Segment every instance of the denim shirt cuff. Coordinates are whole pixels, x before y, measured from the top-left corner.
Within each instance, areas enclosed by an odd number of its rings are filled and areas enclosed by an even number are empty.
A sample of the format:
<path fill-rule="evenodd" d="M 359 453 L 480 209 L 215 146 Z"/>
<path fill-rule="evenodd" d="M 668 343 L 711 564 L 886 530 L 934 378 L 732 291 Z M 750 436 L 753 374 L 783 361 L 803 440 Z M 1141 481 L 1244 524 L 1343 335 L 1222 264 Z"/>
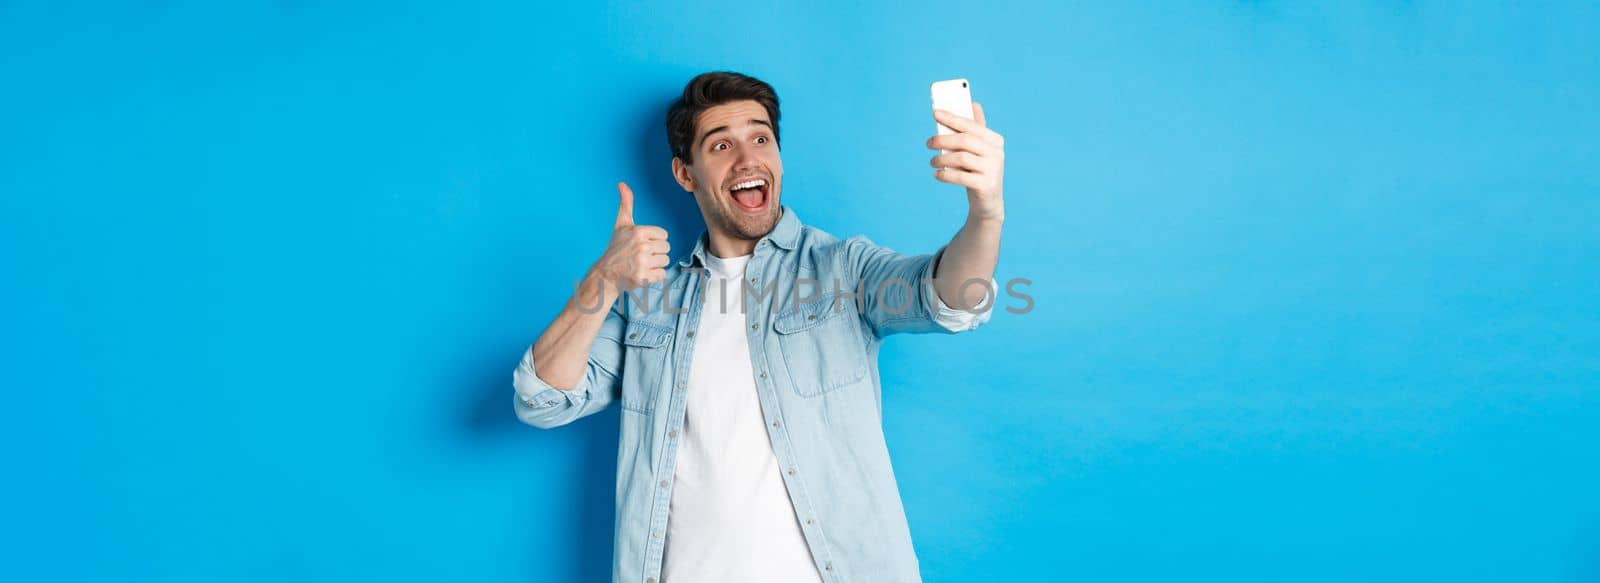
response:
<path fill-rule="evenodd" d="M 580 404 L 587 398 L 587 389 L 584 385 L 586 379 L 580 382 L 578 386 L 571 390 L 564 390 L 553 387 L 541 379 L 534 370 L 531 345 L 514 373 L 513 383 L 517 397 L 517 401 L 528 408 L 537 409 L 550 409 L 565 403 L 576 405 Z"/>
<path fill-rule="evenodd" d="M 989 321 L 998 297 L 998 286 L 996 280 L 992 277 L 988 279 L 989 295 L 980 311 L 973 311 L 951 308 L 940 298 L 932 278 L 939 262 L 942 258 L 945 248 L 941 247 L 930 262 L 928 275 L 923 280 L 922 291 L 924 302 L 930 309 L 933 321 L 942 328 L 951 332 L 970 331 Z"/>

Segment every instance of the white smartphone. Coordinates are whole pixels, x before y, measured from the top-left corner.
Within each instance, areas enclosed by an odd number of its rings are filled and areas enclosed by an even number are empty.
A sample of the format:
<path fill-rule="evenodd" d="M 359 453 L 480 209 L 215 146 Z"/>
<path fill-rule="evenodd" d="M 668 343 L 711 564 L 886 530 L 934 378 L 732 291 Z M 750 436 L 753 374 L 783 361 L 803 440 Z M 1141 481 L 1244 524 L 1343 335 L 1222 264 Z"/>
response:
<path fill-rule="evenodd" d="M 968 81 L 962 78 L 934 82 L 931 86 L 932 105 L 934 109 L 942 109 L 970 119 L 975 119 L 972 104 L 970 89 Z M 936 130 L 938 135 L 945 135 L 958 133 L 942 124 L 936 122 Z"/>

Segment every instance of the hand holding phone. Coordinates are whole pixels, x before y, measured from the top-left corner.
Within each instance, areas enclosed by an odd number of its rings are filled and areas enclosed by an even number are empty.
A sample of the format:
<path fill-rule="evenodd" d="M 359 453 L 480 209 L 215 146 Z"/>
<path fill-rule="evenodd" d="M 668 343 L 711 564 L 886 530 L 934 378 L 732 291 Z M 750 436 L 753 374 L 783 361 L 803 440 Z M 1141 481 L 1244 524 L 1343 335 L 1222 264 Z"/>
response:
<path fill-rule="evenodd" d="M 930 160 L 930 165 L 937 169 L 934 174 L 935 180 L 966 187 L 972 216 L 983 218 L 1003 218 L 1002 190 L 1004 165 L 1004 137 L 988 126 L 984 108 L 971 100 L 969 82 L 960 78 L 932 83 L 931 90 L 937 134 L 928 140 L 927 147 L 941 152 Z"/>

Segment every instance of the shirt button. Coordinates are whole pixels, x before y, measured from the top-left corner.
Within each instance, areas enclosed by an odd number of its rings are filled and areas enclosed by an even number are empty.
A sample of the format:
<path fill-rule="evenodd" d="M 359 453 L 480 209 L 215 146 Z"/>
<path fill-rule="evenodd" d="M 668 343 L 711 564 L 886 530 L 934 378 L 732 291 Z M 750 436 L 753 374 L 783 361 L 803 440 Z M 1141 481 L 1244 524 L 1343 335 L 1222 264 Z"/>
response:
<path fill-rule="evenodd" d="M 767 373 L 764 371 L 759 374 L 759 377 L 763 379 L 767 378 Z"/>
<path fill-rule="evenodd" d="M 810 525 L 814 524 L 814 518 L 810 517 L 808 517 L 806 521 L 806 525 Z"/>
<path fill-rule="evenodd" d="M 832 566 L 831 562 L 830 562 L 825 565 L 825 570 L 832 571 Z"/>
<path fill-rule="evenodd" d="M 668 433 L 669 438 L 676 438 L 678 433 L 674 430 Z"/>
<path fill-rule="evenodd" d="M 792 467 L 788 469 L 788 474 L 793 477 L 796 473 L 797 469 Z"/>
<path fill-rule="evenodd" d="M 661 480 L 658 484 L 662 487 L 667 487 L 668 485 L 668 481 L 666 480 Z"/>
<path fill-rule="evenodd" d="M 646 582 L 647 583 L 655 583 L 655 578 L 653 577 L 647 577 Z"/>
<path fill-rule="evenodd" d="M 776 428 L 781 426 L 781 420 L 775 420 L 771 423 L 772 427 Z"/>
<path fill-rule="evenodd" d="M 686 388 L 686 382 L 684 382 L 680 381 L 677 385 L 679 389 L 682 389 Z"/>
<path fill-rule="evenodd" d="M 696 335 L 694 331 L 690 331 L 686 333 L 688 338 L 692 338 Z"/>
<path fill-rule="evenodd" d="M 658 539 L 661 538 L 661 531 L 658 529 L 653 531 L 651 536 Z"/>
<path fill-rule="evenodd" d="M 759 329 L 759 324 L 752 324 L 751 326 L 752 330 L 755 330 Z"/>

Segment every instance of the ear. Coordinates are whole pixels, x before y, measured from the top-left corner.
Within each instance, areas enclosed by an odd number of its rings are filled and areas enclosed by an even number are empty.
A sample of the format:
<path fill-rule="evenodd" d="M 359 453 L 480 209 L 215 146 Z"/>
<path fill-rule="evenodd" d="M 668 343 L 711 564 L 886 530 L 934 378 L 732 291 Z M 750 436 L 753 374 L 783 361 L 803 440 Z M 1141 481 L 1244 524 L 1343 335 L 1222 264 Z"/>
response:
<path fill-rule="evenodd" d="M 684 163 L 681 158 L 675 156 L 672 161 L 672 168 L 674 176 L 679 185 L 687 192 L 693 193 L 696 188 L 695 180 L 689 169 L 689 165 Z"/>

